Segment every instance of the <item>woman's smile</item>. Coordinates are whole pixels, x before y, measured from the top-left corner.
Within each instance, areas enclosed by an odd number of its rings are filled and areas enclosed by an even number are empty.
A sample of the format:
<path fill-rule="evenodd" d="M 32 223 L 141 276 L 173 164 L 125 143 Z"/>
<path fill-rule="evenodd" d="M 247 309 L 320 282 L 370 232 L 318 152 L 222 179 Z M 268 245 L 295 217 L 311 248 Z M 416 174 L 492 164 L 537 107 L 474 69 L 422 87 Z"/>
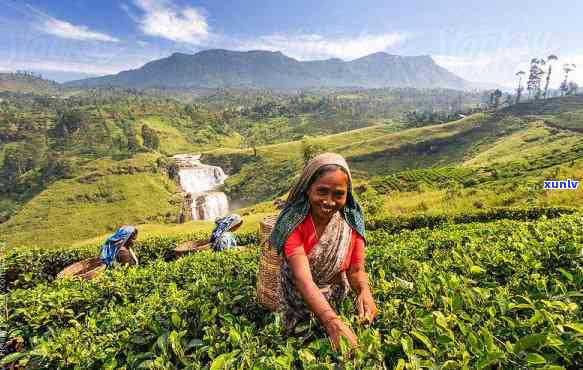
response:
<path fill-rule="evenodd" d="M 321 205 L 320 208 L 323 214 L 328 215 L 334 214 L 333 213 L 335 210 L 336 212 L 336 207 L 332 207 Z"/>
<path fill-rule="evenodd" d="M 325 173 L 316 179 L 308 191 L 309 202 L 316 218 L 316 222 L 325 225 L 335 213 L 345 205 L 348 191 L 348 176 L 341 170 L 337 169 Z"/>

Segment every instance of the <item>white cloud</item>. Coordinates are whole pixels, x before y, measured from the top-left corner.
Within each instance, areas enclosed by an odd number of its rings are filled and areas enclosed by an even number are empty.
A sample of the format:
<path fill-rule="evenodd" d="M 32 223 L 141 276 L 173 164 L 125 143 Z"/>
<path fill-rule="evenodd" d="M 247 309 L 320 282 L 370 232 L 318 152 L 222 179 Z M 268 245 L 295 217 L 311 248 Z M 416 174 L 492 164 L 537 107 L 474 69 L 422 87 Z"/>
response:
<path fill-rule="evenodd" d="M 138 17 L 130 13 L 126 6 L 125 9 L 133 20 L 138 22 L 140 28 L 146 35 L 163 38 L 177 42 L 181 42 L 191 44 L 199 44 L 210 37 L 210 33 L 208 24 L 202 10 L 191 7 L 178 8 L 171 0 L 133 0 L 134 4 L 144 13 Z"/>
<path fill-rule="evenodd" d="M 262 36 L 255 40 L 248 40 L 242 42 L 234 48 L 241 50 L 258 49 L 276 51 L 280 51 L 289 56 L 302 60 L 309 60 L 335 57 L 347 60 L 354 59 L 376 52 L 383 51 L 392 46 L 409 38 L 411 36 L 406 33 L 387 33 L 385 34 L 365 34 L 355 37 L 336 38 L 330 37 L 326 37 L 316 34 L 306 34 L 292 35 L 278 34 Z"/>
<path fill-rule="evenodd" d="M 89 30 L 86 26 L 73 24 L 50 16 L 30 6 L 27 6 L 38 15 L 40 16 L 41 23 L 37 25 L 38 29 L 45 33 L 62 38 L 86 41 L 119 42 L 120 40 L 107 34 Z"/>

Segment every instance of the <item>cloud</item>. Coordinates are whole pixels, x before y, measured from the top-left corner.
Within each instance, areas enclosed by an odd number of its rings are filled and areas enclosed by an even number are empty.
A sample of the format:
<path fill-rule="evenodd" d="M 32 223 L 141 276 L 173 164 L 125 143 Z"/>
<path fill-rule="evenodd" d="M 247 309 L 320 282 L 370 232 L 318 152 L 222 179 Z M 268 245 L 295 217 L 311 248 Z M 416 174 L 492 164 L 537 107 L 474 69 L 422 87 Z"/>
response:
<path fill-rule="evenodd" d="M 309 60 L 335 57 L 347 60 L 355 59 L 376 52 L 383 51 L 396 44 L 410 38 L 410 35 L 406 33 L 387 33 L 383 34 L 364 34 L 354 37 L 335 38 L 331 37 L 326 37 L 316 34 L 301 34 L 295 35 L 277 34 L 262 36 L 255 40 L 243 41 L 235 48 L 239 50 L 258 49 L 276 51 L 281 51 L 285 54 L 301 60 Z"/>
<path fill-rule="evenodd" d="M 201 9 L 190 7 L 179 8 L 170 0 L 133 0 L 134 5 L 140 9 L 143 13 L 140 17 L 131 13 L 127 6 L 122 6 L 132 19 L 138 23 L 143 33 L 147 35 L 167 39 L 172 41 L 193 44 L 200 44 L 210 37 L 209 27 L 206 18 Z"/>
<path fill-rule="evenodd" d="M 28 8 L 32 10 L 40 17 L 41 23 L 37 25 L 38 29 L 45 33 L 62 38 L 86 41 L 119 42 L 120 40 L 112 36 L 102 33 L 89 30 L 86 26 L 73 24 L 50 16 L 28 5 Z"/>

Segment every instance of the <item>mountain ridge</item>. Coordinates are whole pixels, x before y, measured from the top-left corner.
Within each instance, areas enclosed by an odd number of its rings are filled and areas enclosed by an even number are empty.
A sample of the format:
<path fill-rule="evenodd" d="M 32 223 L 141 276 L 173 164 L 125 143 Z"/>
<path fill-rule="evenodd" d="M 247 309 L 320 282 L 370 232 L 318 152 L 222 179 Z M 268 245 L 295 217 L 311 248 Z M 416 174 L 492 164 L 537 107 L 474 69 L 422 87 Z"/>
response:
<path fill-rule="evenodd" d="M 76 87 L 91 87 L 118 86 L 132 88 L 223 88 L 235 87 L 279 89 L 298 89 L 316 87 L 337 87 L 356 86 L 367 88 L 400 87 L 470 89 L 472 84 L 437 64 L 430 55 L 410 56 L 395 55 L 382 52 L 377 52 L 349 61 L 333 58 L 322 60 L 300 61 L 286 55 L 280 51 L 253 50 L 243 51 L 235 51 L 224 49 L 207 49 L 194 54 L 188 54 L 176 52 L 165 58 L 150 61 L 137 69 L 123 71 L 116 74 L 67 82 L 63 86 Z"/>

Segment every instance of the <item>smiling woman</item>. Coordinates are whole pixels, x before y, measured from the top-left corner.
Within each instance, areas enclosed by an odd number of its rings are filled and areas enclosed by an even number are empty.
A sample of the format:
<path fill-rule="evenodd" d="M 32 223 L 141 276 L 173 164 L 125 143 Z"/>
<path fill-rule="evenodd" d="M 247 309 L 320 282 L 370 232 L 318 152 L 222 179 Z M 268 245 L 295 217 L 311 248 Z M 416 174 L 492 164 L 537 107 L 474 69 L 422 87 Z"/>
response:
<path fill-rule="evenodd" d="M 352 287 L 356 291 L 359 316 L 369 321 L 373 320 L 377 310 L 368 285 L 368 278 L 364 269 L 364 221 L 361 209 L 352 194 L 351 175 L 345 160 L 337 154 L 327 153 L 313 158 L 305 167 L 299 180 L 291 190 L 285 207 L 279 216 L 270 238 L 271 244 L 285 256 L 281 272 L 282 295 L 279 309 L 282 313 L 288 333 L 292 333 L 297 323 L 308 318 L 312 312 L 320 320 L 335 347 L 338 347 L 340 336 L 346 337 L 353 346 L 357 345 L 357 339 L 350 327 L 340 320 L 331 305 L 338 307 Z"/>

